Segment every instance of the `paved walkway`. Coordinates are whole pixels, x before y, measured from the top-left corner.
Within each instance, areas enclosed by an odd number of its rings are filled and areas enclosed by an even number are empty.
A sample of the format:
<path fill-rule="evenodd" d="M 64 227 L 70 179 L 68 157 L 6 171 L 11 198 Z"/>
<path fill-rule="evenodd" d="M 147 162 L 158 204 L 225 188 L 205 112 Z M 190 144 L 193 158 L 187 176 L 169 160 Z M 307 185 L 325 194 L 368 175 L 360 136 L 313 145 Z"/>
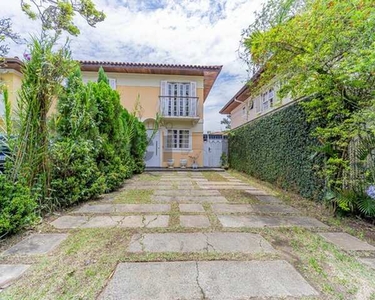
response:
<path fill-rule="evenodd" d="M 102 200 L 83 205 L 68 214 L 55 219 L 50 225 L 66 233 L 54 233 L 34 234 L 4 252 L 2 256 L 21 255 L 44 255 L 49 253 L 65 240 L 73 229 L 100 228 L 133 228 L 139 230 L 132 235 L 128 244 L 124 246 L 124 251 L 135 256 L 146 253 L 196 254 L 196 260 L 180 262 L 176 261 L 162 262 L 127 262 L 118 264 L 113 276 L 99 295 L 99 299 L 231 299 L 303 297 L 319 298 L 319 292 L 295 268 L 291 263 L 278 257 L 278 253 L 269 241 L 256 229 L 285 227 L 320 228 L 322 237 L 345 250 L 358 250 L 375 251 L 374 247 L 350 236 L 350 244 L 344 233 L 329 233 L 326 225 L 313 218 L 305 217 L 296 209 L 282 203 L 282 201 L 262 190 L 257 189 L 226 173 L 217 174 L 222 180 L 210 181 L 200 172 L 163 172 L 146 174 L 128 181 L 120 191 L 104 196 Z M 19 278 L 26 275 L 31 265 L 18 263 L 13 265 L 6 264 L 0 265 L 0 288 L 4 288 Z M 241 195 L 241 201 L 237 203 L 228 193 L 220 192 L 224 190 Z M 250 255 L 254 259 L 231 259 L 231 254 Z M 199 259 L 199 254 L 212 255 L 212 261 Z M 373 267 L 374 261 L 370 258 L 364 258 L 363 263 Z M 214 256 L 229 254 L 225 260 Z"/>

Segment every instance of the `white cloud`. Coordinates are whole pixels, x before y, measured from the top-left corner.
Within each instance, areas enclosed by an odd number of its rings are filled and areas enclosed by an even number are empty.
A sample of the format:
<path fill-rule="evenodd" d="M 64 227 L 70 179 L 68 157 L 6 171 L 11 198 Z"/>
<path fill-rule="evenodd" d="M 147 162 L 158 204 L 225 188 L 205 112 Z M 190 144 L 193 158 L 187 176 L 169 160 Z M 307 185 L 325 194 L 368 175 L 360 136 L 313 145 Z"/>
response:
<path fill-rule="evenodd" d="M 98 8 L 103 10 L 107 16 L 105 21 L 92 28 L 87 25 L 82 18 L 77 18 L 77 22 L 81 30 L 81 35 L 72 38 L 71 45 L 73 57 L 77 59 L 165 63 L 224 65 L 223 70 L 205 103 L 205 130 L 216 131 L 221 129 L 220 121 L 223 117 L 218 112 L 223 105 L 233 96 L 244 83 L 247 77 L 245 64 L 239 60 L 237 53 L 241 32 L 245 28 L 253 21 L 254 13 L 260 6 L 263 0 L 183 0 L 179 1 L 165 0 L 94 0 Z M 20 32 L 26 38 L 38 32 L 39 24 L 29 20 L 21 11 L 18 0 L 9 1 L 0 0 L 2 11 L 7 13 L 3 17 L 12 17 L 14 25 L 14 30 Z M 12 44 L 10 54 L 21 56 L 25 49 L 25 45 L 17 46 Z"/>

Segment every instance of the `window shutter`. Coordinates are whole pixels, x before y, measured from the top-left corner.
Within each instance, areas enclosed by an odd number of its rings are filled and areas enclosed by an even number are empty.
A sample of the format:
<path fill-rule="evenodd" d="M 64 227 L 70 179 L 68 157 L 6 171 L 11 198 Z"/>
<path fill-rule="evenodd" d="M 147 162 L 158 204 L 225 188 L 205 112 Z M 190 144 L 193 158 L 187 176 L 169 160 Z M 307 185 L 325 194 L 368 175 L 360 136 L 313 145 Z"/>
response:
<path fill-rule="evenodd" d="M 261 112 L 261 97 L 259 96 L 255 99 L 254 100 L 256 110 L 256 114 L 257 113 Z"/>
<path fill-rule="evenodd" d="M 168 96 L 167 89 L 167 81 L 161 81 L 161 83 L 160 96 Z"/>
<path fill-rule="evenodd" d="M 112 78 L 109 78 L 109 83 L 110 87 L 114 90 L 116 90 L 117 86 L 116 79 Z"/>
<path fill-rule="evenodd" d="M 168 103 L 169 99 L 166 97 L 162 97 L 164 96 L 168 96 L 168 82 L 166 81 L 161 81 L 160 88 L 160 95 L 161 97 L 159 99 L 160 111 L 164 116 L 168 115 Z"/>
<path fill-rule="evenodd" d="M 190 116 L 198 116 L 197 109 L 197 107 L 198 99 L 193 97 L 197 97 L 197 93 L 196 88 L 197 85 L 196 82 L 190 82 L 190 97 L 192 97 L 190 101 L 191 101 L 191 106 Z"/>

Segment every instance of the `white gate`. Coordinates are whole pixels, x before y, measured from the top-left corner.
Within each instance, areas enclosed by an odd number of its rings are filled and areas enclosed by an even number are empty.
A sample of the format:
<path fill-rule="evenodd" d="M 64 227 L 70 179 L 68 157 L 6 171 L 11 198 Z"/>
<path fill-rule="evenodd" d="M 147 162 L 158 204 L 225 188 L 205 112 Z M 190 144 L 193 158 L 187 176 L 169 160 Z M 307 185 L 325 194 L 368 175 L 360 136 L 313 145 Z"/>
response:
<path fill-rule="evenodd" d="M 221 167 L 221 159 L 222 153 L 224 153 L 228 154 L 228 143 L 227 136 L 226 136 L 219 134 L 204 134 L 204 166 L 207 167 Z"/>

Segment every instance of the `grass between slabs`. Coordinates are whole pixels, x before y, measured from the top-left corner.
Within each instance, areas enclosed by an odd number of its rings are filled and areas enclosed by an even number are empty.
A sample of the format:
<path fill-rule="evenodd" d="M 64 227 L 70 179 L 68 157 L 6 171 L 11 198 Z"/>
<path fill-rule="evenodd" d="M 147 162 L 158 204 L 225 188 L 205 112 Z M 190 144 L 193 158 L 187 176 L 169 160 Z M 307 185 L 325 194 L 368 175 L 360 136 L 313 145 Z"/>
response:
<path fill-rule="evenodd" d="M 296 268 L 315 288 L 323 294 L 321 299 L 375 299 L 375 271 L 357 261 L 356 258 L 330 244 L 317 234 L 306 229 L 298 228 L 284 228 L 282 229 L 264 229 L 261 233 L 283 257 L 296 267 Z"/>
<path fill-rule="evenodd" d="M 219 182 L 217 181 L 224 182 L 228 182 L 228 180 L 222 176 L 217 172 L 202 172 L 203 176 L 209 181 L 214 181 Z"/>
<path fill-rule="evenodd" d="M 219 190 L 219 191 L 223 197 L 224 196 L 229 202 L 239 203 L 252 204 L 258 204 L 261 202 L 255 198 L 257 197 L 251 195 L 243 190 L 237 190 L 223 189 Z"/>
<path fill-rule="evenodd" d="M 178 203 L 172 201 L 170 214 L 169 228 L 107 228 L 71 230 L 67 239 L 49 255 L 37 257 L 30 260 L 33 264 L 24 276 L 0 294 L 0 299 L 95 299 L 107 284 L 119 262 L 135 261 L 139 262 L 154 261 L 225 260 L 264 260 L 283 259 L 292 264 L 313 287 L 321 293 L 317 299 L 375 299 L 375 271 L 357 261 L 355 257 L 359 253 L 346 253 L 326 241 L 312 230 L 296 228 L 223 228 L 209 203 L 202 203 L 211 224 L 211 228 L 182 228 L 179 224 L 180 213 Z M 253 255 L 234 253 L 130 253 L 126 250 L 132 235 L 136 233 L 191 232 L 213 232 L 211 231 L 232 232 L 244 232 L 259 233 L 277 250 L 277 254 L 259 254 Z M 349 229 L 349 223 L 343 220 L 333 218 L 323 206 L 242 175 L 230 172 L 235 176 L 261 189 L 278 193 L 278 197 L 303 212 L 303 214 L 315 217 L 332 226 L 329 230 Z M 115 203 L 149 203 L 153 190 L 127 190 L 116 197 Z M 220 190 L 228 200 L 243 203 L 253 203 L 253 196 L 243 195 L 241 190 Z M 351 233 L 366 239 L 373 244 L 368 234 L 371 230 L 364 230 L 364 227 L 351 227 Z M 10 257 L 6 259 L 0 259 L 4 263 L 28 263 L 23 257 Z M 52 230 L 47 226 L 39 226 L 36 230 L 44 233 Z"/>
<path fill-rule="evenodd" d="M 261 181 L 246 174 L 231 170 L 228 172 L 233 176 L 247 183 L 256 188 L 261 189 L 275 195 L 285 203 L 299 210 L 302 215 L 316 218 L 331 227 L 331 231 L 343 231 L 355 236 L 370 243 L 375 246 L 375 226 L 358 218 L 342 217 L 334 216 L 331 210 L 324 203 L 311 200 L 302 197 L 297 194 L 283 190 L 267 182 Z"/>
<path fill-rule="evenodd" d="M 151 197 L 155 191 L 151 190 L 127 190 L 121 193 L 115 198 L 113 203 L 118 204 L 144 204 L 151 203 Z"/>
<path fill-rule="evenodd" d="M 124 252 L 124 248 L 131 236 L 122 229 L 87 229 L 76 231 L 70 235 L 53 254 L 45 257 L 37 264 L 32 266 L 27 272 L 27 276 L 23 276 L 21 280 L 16 281 L 12 286 L 1 293 L 0 299 L 26 299 L 30 300 L 37 299 L 95 299 L 98 294 L 104 287 L 107 281 Z"/>
<path fill-rule="evenodd" d="M 144 173 L 139 175 L 135 178 L 139 181 L 159 181 L 161 179 L 161 175 L 153 173 Z"/>

